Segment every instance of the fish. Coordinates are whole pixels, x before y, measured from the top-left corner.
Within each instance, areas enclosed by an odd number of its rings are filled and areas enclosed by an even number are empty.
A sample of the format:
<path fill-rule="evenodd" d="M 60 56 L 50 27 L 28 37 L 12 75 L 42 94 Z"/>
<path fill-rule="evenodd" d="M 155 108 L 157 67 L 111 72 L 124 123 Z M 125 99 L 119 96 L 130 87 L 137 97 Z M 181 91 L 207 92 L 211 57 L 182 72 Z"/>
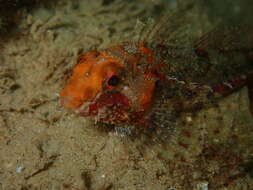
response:
<path fill-rule="evenodd" d="M 62 106 L 66 109 L 85 117 L 93 118 L 96 122 L 111 126 L 115 129 L 135 131 L 139 132 L 146 129 L 169 128 L 174 125 L 182 112 L 195 112 L 208 106 L 214 104 L 222 98 L 247 85 L 252 87 L 253 55 L 253 34 L 248 27 L 236 27 L 231 29 L 227 29 L 223 25 L 219 25 L 201 36 L 196 40 L 186 45 L 165 42 L 163 35 L 165 33 L 169 34 L 169 39 L 176 40 L 172 34 L 177 34 L 183 23 L 178 21 L 181 17 L 181 11 L 169 17 L 163 17 L 143 35 L 137 41 L 128 41 L 99 50 L 91 50 L 80 55 L 70 77 L 63 88 L 60 93 L 60 101 Z M 244 30 L 245 36 L 241 35 Z"/>

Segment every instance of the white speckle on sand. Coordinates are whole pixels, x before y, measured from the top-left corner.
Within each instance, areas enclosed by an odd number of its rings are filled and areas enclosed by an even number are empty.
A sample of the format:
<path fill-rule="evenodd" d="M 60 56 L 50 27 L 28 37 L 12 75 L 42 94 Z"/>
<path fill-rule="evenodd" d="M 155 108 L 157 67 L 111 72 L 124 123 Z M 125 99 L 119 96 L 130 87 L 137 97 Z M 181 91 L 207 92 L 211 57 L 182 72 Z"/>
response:
<path fill-rule="evenodd" d="M 23 166 L 18 166 L 16 169 L 16 173 L 21 173 L 24 168 Z"/>
<path fill-rule="evenodd" d="M 187 116 L 186 119 L 186 120 L 188 123 L 192 122 L 192 117 L 191 116 Z"/>
<path fill-rule="evenodd" d="M 208 182 L 206 181 L 204 181 L 197 184 L 197 190 L 208 190 Z"/>

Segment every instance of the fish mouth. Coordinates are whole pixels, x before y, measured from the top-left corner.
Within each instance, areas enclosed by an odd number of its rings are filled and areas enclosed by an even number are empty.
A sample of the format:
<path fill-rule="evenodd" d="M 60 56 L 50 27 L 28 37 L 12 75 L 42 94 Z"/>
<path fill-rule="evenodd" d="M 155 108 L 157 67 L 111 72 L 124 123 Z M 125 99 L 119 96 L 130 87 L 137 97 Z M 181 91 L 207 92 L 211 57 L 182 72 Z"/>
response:
<path fill-rule="evenodd" d="M 81 104 L 82 104 L 80 99 L 72 96 L 61 96 L 60 99 L 60 105 L 62 105 L 65 109 L 76 112 L 76 111 Z"/>
<path fill-rule="evenodd" d="M 81 102 L 81 104 L 71 104 L 74 102 L 78 102 L 79 99 L 74 97 L 65 96 L 61 98 L 61 104 L 66 108 L 71 111 L 80 115 L 80 116 L 93 118 L 96 122 L 100 122 L 102 123 L 115 125 L 124 123 L 125 124 L 133 123 L 137 123 L 143 120 L 143 116 L 145 115 L 145 110 L 139 109 L 138 105 L 138 101 L 128 96 L 120 91 L 109 90 L 101 93 L 98 93 L 94 99 L 89 101 Z"/>
<path fill-rule="evenodd" d="M 96 121 L 100 121 L 104 123 L 112 124 L 125 122 L 125 121 L 129 120 L 129 116 L 131 108 L 131 103 L 128 97 L 121 93 L 117 91 L 109 91 L 97 95 L 96 98 L 95 97 L 93 101 L 86 102 L 82 104 L 79 108 L 74 111 L 84 117 L 91 117 L 95 118 Z"/>

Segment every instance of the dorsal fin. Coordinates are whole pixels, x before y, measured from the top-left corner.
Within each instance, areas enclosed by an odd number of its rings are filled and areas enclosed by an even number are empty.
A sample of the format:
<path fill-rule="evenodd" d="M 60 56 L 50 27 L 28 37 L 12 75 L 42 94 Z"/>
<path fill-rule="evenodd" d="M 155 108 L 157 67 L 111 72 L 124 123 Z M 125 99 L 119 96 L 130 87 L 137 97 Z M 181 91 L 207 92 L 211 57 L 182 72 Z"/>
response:
<path fill-rule="evenodd" d="M 182 36 L 187 37 L 187 32 L 185 32 L 186 28 L 189 24 L 189 19 L 187 13 L 191 11 L 190 10 L 194 8 L 195 3 L 193 1 L 189 1 L 186 3 L 180 4 L 177 6 L 179 7 L 174 10 L 171 9 L 166 11 L 166 12 L 161 15 L 156 19 L 155 20 L 150 18 L 145 22 L 137 21 L 136 28 L 135 32 L 137 33 L 137 39 L 134 39 L 138 42 L 142 42 L 144 41 L 148 43 L 156 45 L 158 44 L 166 41 L 175 42 L 176 40 L 174 39 L 182 39 Z"/>
<path fill-rule="evenodd" d="M 226 52 L 230 53 L 235 52 L 248 50 L 253 48 L 253 25 L 245 24 L 232 25 L 228 26 L 223 23 L 218 23 L 214 28 L 203 35 L 194 43 L 194 48 L 198 49 L 209 50 L 214 50 L 219 51 L 222 53 L 226 53 Z"/>

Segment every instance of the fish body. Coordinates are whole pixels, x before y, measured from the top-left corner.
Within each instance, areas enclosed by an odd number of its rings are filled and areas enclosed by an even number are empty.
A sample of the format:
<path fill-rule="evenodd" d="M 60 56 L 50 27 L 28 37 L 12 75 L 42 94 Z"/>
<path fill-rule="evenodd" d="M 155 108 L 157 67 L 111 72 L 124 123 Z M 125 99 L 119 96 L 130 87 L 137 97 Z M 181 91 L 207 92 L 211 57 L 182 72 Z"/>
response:
<path fill-rule="evenodd" d="M 210 37 L 210 33 L 202 37 L 191 45 L 186 47 L 167 44 L 160 42 L 151 43 L 147 41 L 126 42 L 101 50 L 93 50 L 80 55 L 78 62 L 73 69 L 72 74 L 60 94 L 61 104 L 67 109 L 75 112 L 85 117 L 92 117 L 98 122 L 107 124 L 116 127 L 130 127 L 134 129 L 165 127 L 169 127 L 174 124 L 180 113 L 196 111 L 207 105 L 211 104 L 221 97 L 225 96 L 247 84 L 248 77 L 253 69 L 253 63 L 246 57 L 252 54 L 252 47 L 242 48 L 234 43 L 228 42 L 227 37 L 235 36 L 232 31 L 229 35 L 225 36 L 218 42 Z M 217 32 L 211 32 L 212 36 Z"/>

